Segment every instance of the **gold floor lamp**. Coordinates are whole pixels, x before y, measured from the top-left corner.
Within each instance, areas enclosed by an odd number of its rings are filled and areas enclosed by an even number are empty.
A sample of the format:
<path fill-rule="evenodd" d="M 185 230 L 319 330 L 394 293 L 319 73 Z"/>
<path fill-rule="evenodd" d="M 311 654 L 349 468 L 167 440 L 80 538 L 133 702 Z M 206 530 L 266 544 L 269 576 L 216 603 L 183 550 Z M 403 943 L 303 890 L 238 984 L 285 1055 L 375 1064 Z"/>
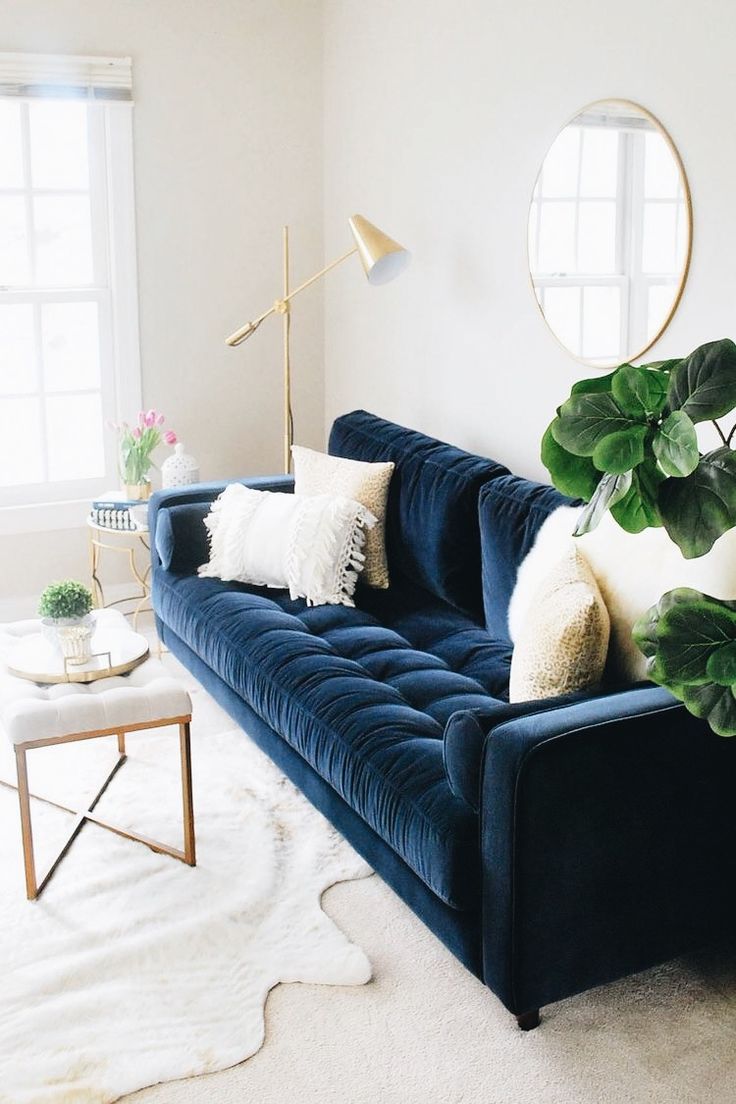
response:
<path fill-rule="evenodd" d="M 291 401 L 290 324 L 290 303 L 295 296 L 354 254 L 358 253 L 369 283 L 375 285 L 386 283 L 402 273 L 410 258 L 410 253 L 359 214 L 347 220 L 356 245 L 291 291 L 289 275 L 289 233 L 287 225 L 283 229 L 283 296 L 259 316 L 245 324 L 226 339 L 228 345 L 237 346 L 253 335 L 265 319 L 274 314 L 281 315 L 283 320 L 284 397 L 284 471 L 288 474 L 291 467 L 291 447 L 293 439 L 293 422 Z"/>

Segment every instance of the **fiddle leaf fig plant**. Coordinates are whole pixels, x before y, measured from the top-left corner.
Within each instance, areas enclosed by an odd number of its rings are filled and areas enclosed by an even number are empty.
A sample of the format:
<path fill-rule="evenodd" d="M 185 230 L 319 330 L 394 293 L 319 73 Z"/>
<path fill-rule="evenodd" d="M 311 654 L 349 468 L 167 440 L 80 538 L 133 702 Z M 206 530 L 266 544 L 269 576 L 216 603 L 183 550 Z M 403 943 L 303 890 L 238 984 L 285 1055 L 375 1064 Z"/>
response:
<path fill-rule="evenodd" d="M 734 430 L 726 437 L 717 420 L 736 408 L 736 344 L 728 338 L 703 345 L 686 358 L 638 366 L 625 364 L 604 376 L 577 382 L 547 430 L 542 443 L 542 458 L 556 486 L 563 492 L 583 499 L 589 503 L 579 519 L 576 536 L 594 529 L 607 508 L 622 528 L 633 534 L 662 524 L 687 560 L 707 553 L 719 536 L 736 524 L 736 456 L 729 447 Z M 701 456 L 695 426 L 702 421 L 713 421 L 723 446 Z"/>
<path fill-rule="evenodd" d="M 736 602 L 719 600 L 689 588 L 678 588 L 667 593 L 634 624 L 633 637 L 637 645 L 648 660 L 648 674 L 653 681 L 668 688 L 696 716 L 707 721 L 714 732 L 723 736 L 736 736 Z"/>
<path fill-rule="evenodd" d="M 717 421 L 736 409 L 736 345 L 729 338 L 704 344 L 687 357 L 639 366 L 625 364 L 606 375 L 577 382 L 544 435 L 540 455 L 559 491 L 585 501 L 573 535 L 579 536 L 595 529 L 607 509 L 626 532 L 637 533 L 647 528 L 663 526 L 686 560 L 706 555 L 721 536 L 736 525 L 736 453 L 731 448 L 736 424 L 726 433 Z M 736 735 L 736 601 L 723 601 L 687 587 L 668 591 L 634 626 L 633 639 L 646 658 L 649 678 L 670 690 L 694 715 L 707 721 L 714 732 L 724 736 Z M 701 454 L 695 426 L 711 421 L 722 443 L 715 449 Z"/>

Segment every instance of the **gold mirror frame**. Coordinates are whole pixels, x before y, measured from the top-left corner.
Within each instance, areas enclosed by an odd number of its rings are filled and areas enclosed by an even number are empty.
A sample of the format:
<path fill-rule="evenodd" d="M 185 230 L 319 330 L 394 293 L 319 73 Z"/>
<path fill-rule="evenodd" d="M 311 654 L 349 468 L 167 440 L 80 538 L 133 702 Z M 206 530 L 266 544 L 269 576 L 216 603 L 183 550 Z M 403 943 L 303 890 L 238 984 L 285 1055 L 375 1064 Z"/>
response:
<path fill-rule="evenodd" d="M 548 331 L 567 355 L 586 367 L 605 372 L 623 362 L 633 362 L 641 357 L 656 344 L 668 327 L 682 299 L 691 265 L 693 236 L 693 212 L 692 197 L 688 179 L 680 153 L 669 132 L 656 115 L 635 101 L 619 97 L 607 97 L 589 102 L 571 116 L 558 131 L 543 157 L 533 187 L 529 205 L 529 215 L 527 219 L 527 262 L 530 286 L 535 303 Z M 649 120 L 664 140 L 671 154 L 681 180 L 687 221 L 687 232 L 683 262 L 677 287 L 670 308 L 656 332 L 638 351 L 626 354 L 623 361 L 612 361 L 608 364 L 603 365 L 574 353 L 561 339 L 548 321 L 538 296 L 532 267 L 529 243 L 529 220 L 533 207 L 535 190 L 549 153 L 558 137 L 582 115 L 601 104 L 614 104 L 633 109 Z"/>

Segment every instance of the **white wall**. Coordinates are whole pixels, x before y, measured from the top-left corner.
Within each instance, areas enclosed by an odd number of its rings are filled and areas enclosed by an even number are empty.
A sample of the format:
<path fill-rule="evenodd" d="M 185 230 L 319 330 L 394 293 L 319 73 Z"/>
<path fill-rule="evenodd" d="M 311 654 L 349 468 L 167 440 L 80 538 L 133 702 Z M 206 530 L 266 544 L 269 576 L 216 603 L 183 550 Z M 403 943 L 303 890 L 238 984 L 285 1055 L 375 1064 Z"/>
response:
<path fill-rule="evenodd" d="M 732 60 L 736 8 L 719 0 L 705 0 L 695 6 L 682 0 L 570 0 L 544 4 L 533 0 L 325 0 L 325 239 L 328 256 L 340 247 L 342 214 L 349 208 L 362 212 L 413 251 L 413 266 L 398 282 L 368 290 L 358 270 L 334 276 L 326 295 L 326 421 L 357 405 L 503 461 L 524 475 L 542 476 L 537 442 L 574 378 L 591 374 L 556 345 L 539 314 L 529 284 L 526 256 L 526 227 L 530 195 L 542 158 L 561 125 L 583 105 L 598 98 L 621 97 L 636 100 L 660 117 L 680 149 L 690 181 L 694 205 L 694 253 L 688 286 L 674 321 L 648 359 L 686 353 L 704 340 L 734 335 L 736 208 L 736 135 L 732 122 L 735 82 Z"/>
<path fill-rule="evenodd" d="M 322 260 L 321 0 L 0 0 L 0 50 L 133 56 L 137 226 L 143 390 L 145 404 L 161 408 L 200 461 L 203 478 L 281 470 L 281 326 L 264 327 L 247 345 L 235 351 L 224 346 L 224 336 L 270 304 L 281 291 L 281 225 L 292 225 L 293 279 L 310 275 Z M 81 530 L 4 538 L 0 550 L 0 598 L 37 593 L 50 577 L 86 574 L 85 532 Z M 292 324 L 297 440 L 319 447 L 323 440 L 322 291 L 315 288 L 295 305 Z"/>

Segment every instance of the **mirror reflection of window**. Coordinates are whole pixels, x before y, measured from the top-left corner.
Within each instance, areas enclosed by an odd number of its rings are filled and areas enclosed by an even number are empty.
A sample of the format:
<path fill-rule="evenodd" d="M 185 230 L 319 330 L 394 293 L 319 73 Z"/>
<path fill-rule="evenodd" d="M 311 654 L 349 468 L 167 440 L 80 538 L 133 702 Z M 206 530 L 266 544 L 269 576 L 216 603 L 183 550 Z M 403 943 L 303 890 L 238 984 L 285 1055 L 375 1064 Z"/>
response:
<path fill-rule="evenodd" d="M 603 102 L 586 109 L 561 131 L 544 160 L 534 191 L 529 218 L 529 260 L 536 295 L 547 323 L 564 346 L 577 357 L 602 368 L 620 363 L 650 346 L 666 324 L 684 278 L 690 238 L 690 222 L 685 179 L 672 146 L 657 124 L 644 110 L 623 102 Z"/>

